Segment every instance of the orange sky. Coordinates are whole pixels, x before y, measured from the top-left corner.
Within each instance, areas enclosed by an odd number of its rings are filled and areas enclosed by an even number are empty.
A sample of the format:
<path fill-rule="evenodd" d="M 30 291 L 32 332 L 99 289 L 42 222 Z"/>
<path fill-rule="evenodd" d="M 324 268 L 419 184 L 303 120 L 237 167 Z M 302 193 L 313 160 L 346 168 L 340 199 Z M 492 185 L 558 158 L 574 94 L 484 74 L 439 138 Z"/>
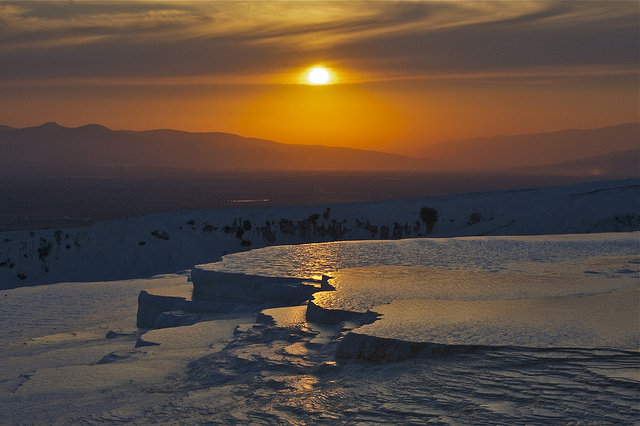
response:
<path fill-rule="evenodd" d="M 344 146 L 404 153 L 418 146 L 451 139 L 608 126 L 638 120 L 638 5 L 637 1 L 429 2 L 163 2 L 125 2 L 103 3 L 77 1 L 72 3 L 2 2 L 0 8 L 3 36 L 0 42 L 0 123 L 20 128 L 55 121 L 68 127 L 97 122 L 113 129 L 171 128 L 190 131 L 220 131 L 290 143 Z M 324 87 L 301 84 L 300 77 L 311 65 L 322 64 L 335 72 L 335 83 Z"/>

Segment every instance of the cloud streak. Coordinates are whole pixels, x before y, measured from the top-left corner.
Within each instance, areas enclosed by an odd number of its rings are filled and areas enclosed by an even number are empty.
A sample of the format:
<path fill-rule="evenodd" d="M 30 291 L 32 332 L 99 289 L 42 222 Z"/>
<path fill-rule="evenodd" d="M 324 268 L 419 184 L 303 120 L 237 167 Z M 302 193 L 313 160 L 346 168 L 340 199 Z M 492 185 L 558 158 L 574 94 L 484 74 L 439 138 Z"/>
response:
<path fill-rule="evenodd" d="M 554 71 L 556 75 L 638 73 L 639 47 L 638 2 L 551 1 L 529 2 L 316 2 L 222 2 L 177 2 L 166 3 L 112 2 L 38 3 L 20 2 L 0 4 L 0 80 L 11 81 L 98 80 L 209 78 L 208 82 L 267 83 L 275 81 L 271 77 L 320 60 L 353 71 L 353 81 L 407 78 L 448 78 L 462 75 L 479 77 L 499 74 L 530 78 Z"/>

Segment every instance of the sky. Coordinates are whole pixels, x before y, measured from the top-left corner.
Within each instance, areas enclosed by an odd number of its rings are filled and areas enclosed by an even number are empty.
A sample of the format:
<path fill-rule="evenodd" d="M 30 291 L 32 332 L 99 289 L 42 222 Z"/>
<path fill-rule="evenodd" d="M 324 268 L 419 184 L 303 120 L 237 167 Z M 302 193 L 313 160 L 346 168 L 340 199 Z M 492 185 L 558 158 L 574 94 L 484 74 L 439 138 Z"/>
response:
<path fill-rule="evenodd" d="M 51 2 L 0 1 L 0 124 L 16 127 L 34 126 L 53 121 L 72 127 L 96 122 L 112 129 L 140 130 L 166 128 L 198 132 L 219 131 L 295 144 L 318 144 L 405 153 L 429 144 L 463 138 L 556 131 L 571 128 L 594 128 L 639 121 L 639 90 L 640 14 L 638 1 L 547 0 L 543 1 L 306 1 L 202 2 L 178 1 L 100 2 L 76 0 Z M 313 66 L 323 66 L 331 72 L 331 85 L 311 85 L 303 76 Z"/>

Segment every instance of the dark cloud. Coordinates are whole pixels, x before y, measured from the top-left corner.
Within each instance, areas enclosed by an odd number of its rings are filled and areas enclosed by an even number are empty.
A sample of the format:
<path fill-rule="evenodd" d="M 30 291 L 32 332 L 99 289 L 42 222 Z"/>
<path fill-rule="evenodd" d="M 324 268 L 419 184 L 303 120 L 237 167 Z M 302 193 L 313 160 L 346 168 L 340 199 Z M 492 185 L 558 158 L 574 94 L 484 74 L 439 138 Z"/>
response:
<path fill-rule="evenodd" d="M 538 27 L 539 22 L 532 15 L 517 20 L 474 24 L 425 32 L 417 32 L 405 34 L 387 34 L 346 43 L 335 49 L 344 58 L 357 57 L 358 52 L 366 52 L 367 58 L 379 58 L 376 67 L 385 68 L 385 63 L 413 73 L 428 72 L 442 73 L 479 72 L 503 69 L 560 66 L 622 66 L 637 69 L 640 49 L 637 16 L 617 17 L 595 23 L 591 21 L 570 23 L 542 28 Z"/>
<path fill-rule="evenodd" d="M 534 70 L 543 67 L 619 67 L 638 70 L 639 50 L 638 2 L 545 1 L 537 3 L 448 2 L 372 3 L 368 2 L 290 3 L 158 3 L 0 3 L 0 80 L 63 78 L 130 78 L 233 75 L 271 73 L 279 71 L 284 62 L 300 62 L 319 58 L 374 72 L 383 78 L 394 75 L 420 76 L 425 74 L 480 73 L 498 70 Z"/>

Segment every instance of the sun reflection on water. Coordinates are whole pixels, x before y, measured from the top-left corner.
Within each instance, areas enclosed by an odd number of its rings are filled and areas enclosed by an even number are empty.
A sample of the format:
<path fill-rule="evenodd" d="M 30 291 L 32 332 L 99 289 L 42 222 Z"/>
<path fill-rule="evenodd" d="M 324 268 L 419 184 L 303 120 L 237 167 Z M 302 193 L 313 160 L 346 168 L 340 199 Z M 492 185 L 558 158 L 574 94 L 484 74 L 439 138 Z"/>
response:
<path fill-rule="evenodd" d="M 637 285 L 638 267 L 632 260 L 637 257 L 639 242 L 633 235 L 628 237 L 612 236 L 607 239 L 589 236 L 535 238 L 523 237 L 436 239 L 419 239 L 395 241 L 332 242 L 270 247 L 224 256 L 223 261 L 205 266 L 212 270 L 276 277 L 292 277 L 320 280 L 323 274 L 335 277 L 330 283 L 337 291 L 315 293 L 314 302 L 321 307 L 363 312 L 371 307 L 400 299 L 481 300 L 563 296 L 568 294 L 601 293 L 612 277 L 609 271 L 628 270 L 634 273 L 620 274 L 617 286 Z"/>
<path fill-rule="evenodd" d="M 291 277 L 320 279 L 322 275 L 330 275 L 340 269 L 374 266 L 394 266 L 445 269 L 473 272 L 510 272 L 544 274 L 545 265 L 561 262 L 576 262 L 596 257 L 636 256 L 640 247 L 637 236 L 618 237 L 607 240 L 592 234 L 584 236 L 563 236 L 559 237 L 547 236 L 543 239 L 534 237 L 482 237 L 439 239 L 416 239 L 393 241 L 366 241 L 311 243 L 299 245 L 274 246 L 226 255 L 221 261 L 206 265 L 204 269 L 276 277 Z"/>

